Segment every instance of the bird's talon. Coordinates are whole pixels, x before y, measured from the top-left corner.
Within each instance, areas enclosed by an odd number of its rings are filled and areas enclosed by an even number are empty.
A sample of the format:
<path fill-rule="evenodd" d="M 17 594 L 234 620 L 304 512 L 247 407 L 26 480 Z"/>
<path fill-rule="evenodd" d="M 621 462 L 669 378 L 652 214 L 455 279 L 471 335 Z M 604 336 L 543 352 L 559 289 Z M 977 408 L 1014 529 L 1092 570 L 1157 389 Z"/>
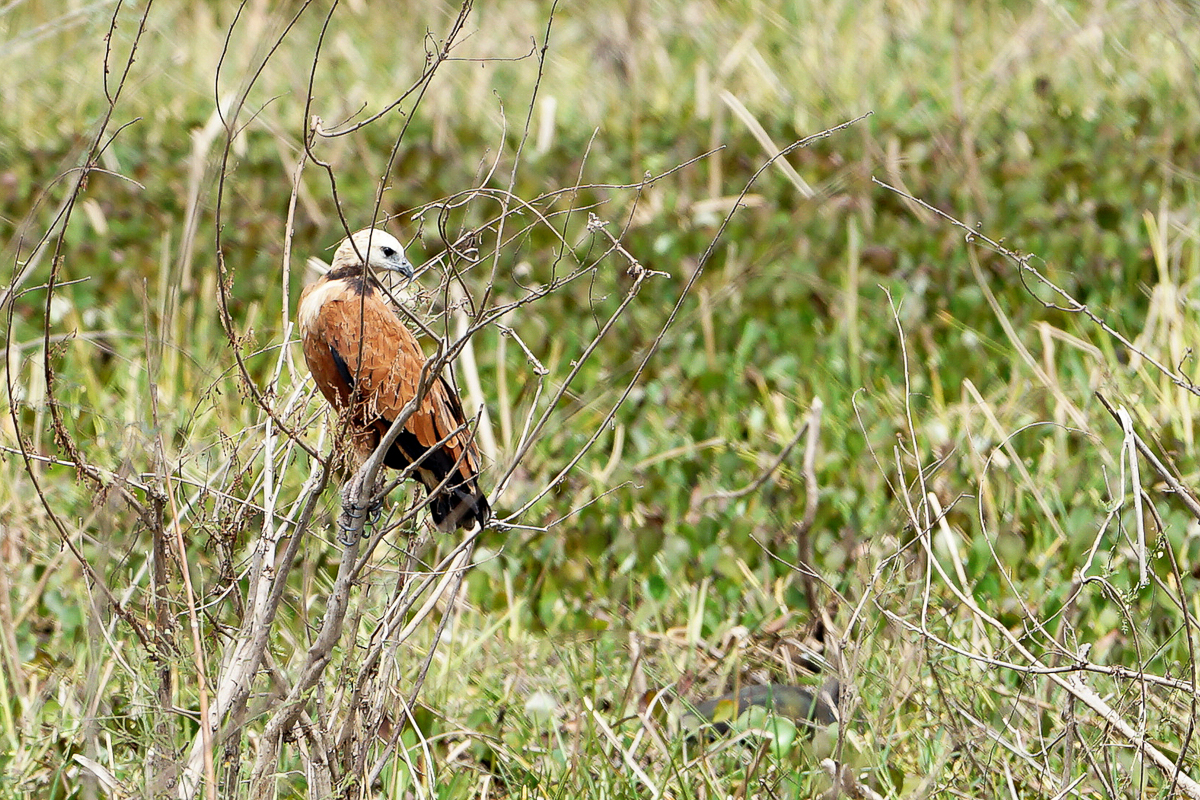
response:
<path fill-rule="evenodd" d="M 363 511 L 351 504 L 347 504 L 343 508 L 338 521 L 338 531 L 337 538 L 340 543 L 345 546 L 353 545 L 358 539 L 356 521 L 363 517 Z"/>
<path fill-rule="evenodd" d="M 362 527 L 372 526 L 376 524 L 382 516 L 384 508 L 383 500 L 379 500 L 364 509 L 347 502 L 343 507 L 340 519 L 338 523 L 339 533 L 337 537 L 339 542 L 347 546 L 357 541 L 358 536 L 353 533 L 356 521 L 365 517 L 365 521 Z"/>

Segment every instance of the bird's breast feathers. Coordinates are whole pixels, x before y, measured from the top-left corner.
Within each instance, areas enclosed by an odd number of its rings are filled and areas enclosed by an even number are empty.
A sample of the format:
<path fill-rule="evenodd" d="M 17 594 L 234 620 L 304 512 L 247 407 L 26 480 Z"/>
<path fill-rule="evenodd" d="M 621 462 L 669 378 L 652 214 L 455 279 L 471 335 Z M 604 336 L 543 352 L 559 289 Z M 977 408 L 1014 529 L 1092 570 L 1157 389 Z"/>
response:
<path fill-rule="evenodd" d="M 297 314 L 301 335 L 307 337 L 319 331 L 319 322 L 322 308 L 327 301 L 343 292 L 344 288 L 336 282 L 325 280 L 321 280 L 305 288 L 301 296 Z"/>
<path fill-rule="evenodd" d="M 322 392 L 335 405 L 346 404 L 352 393 L 368 406 L 368 415 L 395 413 L 415 394 L 425 359 L 416 340 L 374 290 L 364 294 L 343 280 L 325 280 L 315 284 L 302 295 L 297 314 L 305 356 Z"/>

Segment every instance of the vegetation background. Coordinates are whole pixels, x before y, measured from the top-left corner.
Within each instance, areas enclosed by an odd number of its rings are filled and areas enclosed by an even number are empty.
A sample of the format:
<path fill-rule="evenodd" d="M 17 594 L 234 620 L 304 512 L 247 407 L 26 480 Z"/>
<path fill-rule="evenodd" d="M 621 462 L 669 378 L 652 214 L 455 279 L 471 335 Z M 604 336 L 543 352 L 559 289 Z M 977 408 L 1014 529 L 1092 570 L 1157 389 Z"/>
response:
<path fill-rule="evenodd" d="M 951 0 L 415 3 L 144 3 L 20 0 L 0 6 L 0 195 L 6 383 L 0 427 L 0 796 L 58 798 L 178 795 L 187 754 L 208 750 L 207 796 L 811 797 L 832 791 L 825 758 L 855 775 L 832 789 L 893 797 L 1195 797 L 1199 540 L 1194 500 L 1200 213 L 1200 10 L 1186 2 L 955 2 Z M 321 463 L 282 430 L 324 456 L 328 431 L 289 326 L 308 256 L 325 256 L 345 232 L 382 219 L 431 270 L 423 279 L 435 328 L 451 339 L 507 302 L 529 301 L 476 331 L 456 368 L 466 396 L 487 408 L 481 429 L 505 526 L 482 532 L 463 585 L 403 606 L 414 572 L 435 577 L 458 543 L 384 527 L 346 596 L 347 621 L 310 684 L 304 676 L 341 583 L 336 490 L 313 494 Z M 705 747 L 679 731 L 680 709 L 745 683 L 819 684 L 833 674 L 847 686 L 840 725 L 809 738 L 749 720 L 732 739 Z M 294 542 L 247 707 L 207 744 L 198 724 L 251 616 L 262 542 Z M 298 726 L 270 727 L 294 688 Z"/>

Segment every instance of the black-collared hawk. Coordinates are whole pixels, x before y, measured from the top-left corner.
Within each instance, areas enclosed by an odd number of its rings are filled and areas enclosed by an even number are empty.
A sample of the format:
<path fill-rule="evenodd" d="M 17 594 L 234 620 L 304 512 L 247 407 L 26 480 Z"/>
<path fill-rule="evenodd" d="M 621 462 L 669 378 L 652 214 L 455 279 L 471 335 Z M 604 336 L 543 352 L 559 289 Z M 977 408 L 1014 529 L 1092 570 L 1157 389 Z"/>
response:
<path fill-rule="evenodd" d="M 414 273 L 401 245 L 390 233 L 368 228 L 341 242 L 327 273 L 303 289 L 298 306 L 298 323 L 305 359 L 321 393 L 340 414 L 348 414 L 355 468 L 365 463 L 404 408 L 417 394 L 426 359 L 417 341 L 384 298 L 383 288 L 370 269 L 399 272 L 410 280 Z M 442 531 L 485 525 L 491 515 L 487 498 L 478 487 L 479 453 L 455 389 L 439 374 L 430 377 L 425 395 L 384 457 L 384 465 L 401 471 L 416 463 L 413 475 L 426 487 L 433 523 Z"/>

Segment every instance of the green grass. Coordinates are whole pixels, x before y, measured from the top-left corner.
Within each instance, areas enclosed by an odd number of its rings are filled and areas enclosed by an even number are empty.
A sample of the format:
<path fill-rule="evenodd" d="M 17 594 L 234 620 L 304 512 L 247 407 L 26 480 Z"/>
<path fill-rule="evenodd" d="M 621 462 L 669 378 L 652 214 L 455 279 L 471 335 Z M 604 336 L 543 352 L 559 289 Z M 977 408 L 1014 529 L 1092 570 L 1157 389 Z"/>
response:
<path fill-rule="evenodd" d="M 337 198 L 351 228 L 369 224 L 383 175 L 382 212 L 418 262 L 438 256 L 465 231 L 478 229 L 479 265 L 448 257 L 423 279 L 430 296 L 449 261 L 478 302 L 496 265 L 491 309 L 578 270 L 581 277 L 503 318 L 547 372 L 493 325 L 471 339 L 496 447 L 489 488 L 632 284 L 626 259 L 587 220 L 592 212 L 651 275 L 581 369 L 495 505 L 506 514 L 531 501 L 600 432 L 578 463 L 516 522 L 528 527 L 484 533 L 458 600 L 442 605 L 403 642 L 386 639 L 376 671 L 360 672 L 389 612 L 407 539 L 389 535 L 351 592 L 349 622 L 304 709 L 322 729 L 355 731 L 337 753 L 336 789 L 348 797 L 374 764 L 389 796 L 813 796 L 828 786 L 819 759 L 851 764 L 884 796 L 1054 796 L 1097 797 L 1165 794 L 1171 777 L 1139 762 L 1128 740 L 1050 678 L 1011 667 L 1094 665 L 1084 681 L 1193 779 L 1200 779 L 1190 732 L 1198 523 L 1143 459 L 1149 586 L 1139 586 L 1135 509 L 1122 431 L 1094 395 L 1126 408 L 1139 435 L 1194 485 L 1196 399 L 1147 360 L 1196 381 L 1200 96 L 1194 90 L 1200 42 L 1193 11 L 1159 4 L 825 3 L 573 4 L 555 9 L 541 75 L 537 58 L 552 12 L 546 3 L 479 4 L 425 92 L 361 130 L 312 145 L 336 176 Z M 324 40 L 308 111 L 308 81 L 324 10 L 283 9 L 155 4 L 103 139 L 111 138 L 63 230 L 54 219 L 108 111 L 102 74 L 111 7 L 29 2 L 0 11 L 0 251 L 14 279 L 45 232 L 55 235 L 7 307 L 8 378 L 16 401 L 0 419 L 0 656 L 0 796 L 95 797 L 115 794 L 76 755 L 107 769 L 124 794 L 154 795 L 152 753 L 177 763 L 197 734 L 201 687 L 178 559 L 154 583 L 152 528 L 120 494 L 152 507 L 162 497 L 163 530 L 183 537 L 210 690 L 246 616 L 253 553 L 267 532 L 291 533 L 313 461 L 274 427 L 239 379 L 235 350 L 280 417 L 322 453 L 329 438 L 297 348 L 283 345 L 309 254 L 326 256 L 341 234 L 329 174 L 309 161 L 291 193 L 311 114 L 328 129 L 382 110 L 414 83 L 459 11 L 455 6 L 338 7 Z M 775 753 L 754 739 L 701 752 L 644 699 L 660 687 L 693 702 L 751 681 L 823 682 L 804 668 L 801 645 L 819 648 L 853 689 L 849 718 L 833 736 Z M 216 750 L 218 777 L 246 796 L 279 686 L 295 681 L 322 619 L 342 556 L 330 530 L 338 493 L 327 489 L 298 552 L 268 644 L 274 676 L 257 676 L 236 751 Z M 806 511 L 802 442 L 760 490 L 730 501 L 703 497 L 752 484 L 801 426 L 815 396 L 823 401 L 812 546 L 820 608 L 810 608 L 796 570 L 793 527 Z M 1138 355 L 1005 258 L 876 180 L 902 189 L 1011 248 L 1137 347 Z M 49 355 L 66 432 L 106 489 L 68 467 L 18 457 L 71 458 L 53 434 L 42 365 Z M 275 786 L 281 797 L 308 796 L 312 742 L 284 741 Z M 778 165 L 767 168 L 718 236 L 737 195 L 778 148 L 869 112 L 868 118 L 785 156 L 812 198 Z M 452 617 L 410 721 L 397 718 L 444 613 Z M 109 62 L 116 82 L 137 33 L 139 8 L 119 11 Z M 217 210 L 232 324 L 241 341 L 231 347 L 218 318 Z M 682 306 L 626 400 L 605 423 L 682 296 Z M 245 91 L 227 163 L 215 97 L 231 115 Z M 62 261 L 49 310 L 44 289 L 60 233 Z M 529 204 L 494 225 L 506 190 Z M 365 700 L 356 719 L 345 703 L 362 675 Z M 295 202 L 291 263 L 283 263 L 289 206 Z M 630 185 L 720 149 L 642 188 Z M 439 539 L 425 560 L 432 564 L 457 542 Z M 704 252 L 715 243 L 702 275 L 683 293 Z M 462 198 L 440 221 L 432 202 Z M 455 331 L 452 317 L 432 314 L 434 329 Z M 88 571 L 123 604 L 122 619 Z M 383 747 L 396 732 L 406 755 Z"/>

